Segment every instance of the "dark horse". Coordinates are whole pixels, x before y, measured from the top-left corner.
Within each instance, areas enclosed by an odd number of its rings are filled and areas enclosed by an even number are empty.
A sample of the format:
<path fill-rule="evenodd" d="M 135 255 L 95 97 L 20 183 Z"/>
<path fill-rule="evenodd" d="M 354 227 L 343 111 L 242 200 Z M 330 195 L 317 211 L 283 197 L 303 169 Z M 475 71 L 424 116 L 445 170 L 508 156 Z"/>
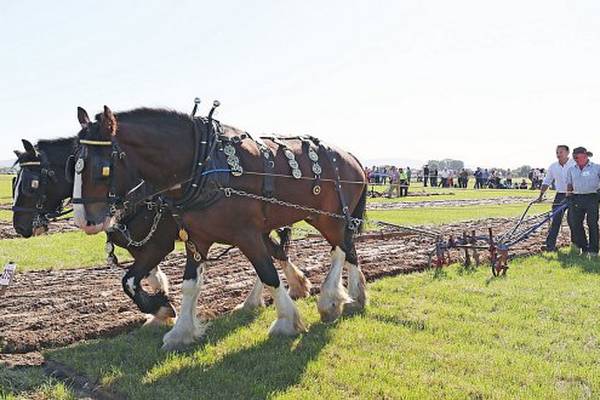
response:
<path fill-rule="evenodd" d="M 187 115 L 166 110 L 140 109 L 114 115 L 107 106 L 93 124 L 84 110 L 80 108 L 77 114 L 83 129 L 79 132 L 80 146 L 74 183 L 75 223 L 89 234 L 111 229 L 118 204 L 127 203 L 133 187 L 126 184 L 125 176 L 135 169 L 144 183 L 160 189 L 169 201 L 186 245 L 188 260 L 184 274 L 181 312 L 173 329 L 164 336 L 164 348 L 168 349 L 192 342 L 205 331 L 196 316 L 196 306 L 202 282 L 202 270 L 212 243 L 225 243 L 237 246 L 250 260 L 262 281 L 271 291 L 278 314 L 270 329 L 270 334 L 295 334 L 306 330 L 297 309 L 282 285 L 262 236 L 274 229 L 304 220 L 319 230 L 332 247 L 331 268 L 321 288 L 318 306 L 322 321 L 333 321 L 342 314 L 345 304 L 352 303 L 353 307 L 363 308 L 366 302 L 365 279 L 359 268 L 353 238 L 357 221 L 362 222 L 366 204 L 366 178 L 359 162 L 349 153 L 325 145 L 314 138 L 265 138 L 255 141 L 248 133 L 210 120 L 199 123 Z M 345 263 L 349 271 L 348 294 L 342 284 L 342 270 Z"/>
<path fill-rule="evenodd" d="M 149 322 L 156 324 L 166 323 L 176 314 L 168 299 L 169 287 L 167 278 L 158 265 L 161 260 L 174 249 L 174 242 L 177 237 L 177 226 L 171 214 L 166 209 L 158 219 L 159 210 L 146 204 L 131 210 L 125 218 L 120 221 L 121 231 L 106 232 L 108 241 L 126 249 L 133 257 L 135 261 L 128 269 L 122 280 L 124 291 L 135 303 L 141 311 L 154 316 Z M 28 140 L 23 140 L 25 152 L 15 151 L 20 170 L 13 183 L 13 226 L 21 236 L 28 237 L 44 233 L 47 229 L 49 216 L 57 216 L 61 214 L 64 201 L 72 197 L 74 171 L 70 162 L 76 149 L 77 137 L 49 140 L 40 140 L 35 147 Z M 268 245 L 272 255 L 281 265 L 290 286 L 290 295 L 295 298 L 308 296 L 311 284 L 288 258 L 284 247 L 289 239 L 289 229 L 278 232 L 280 236 L 280 243 L 269 240 Z M 262 297 L 262 284 L 258 278 L 255 287 L 241 306 L 247 310 L 264 304 Z M 140 281 L 145 278 L 155 293 L 147 293 L 143 288 Z M 158 221 L 152 235 L 147 235 L 153 229 L 154 221 Z M 146 241 L 133 239 L 148 237 Z M 126 232 L 129 237 L 125 237 L 122 231 Z"/>

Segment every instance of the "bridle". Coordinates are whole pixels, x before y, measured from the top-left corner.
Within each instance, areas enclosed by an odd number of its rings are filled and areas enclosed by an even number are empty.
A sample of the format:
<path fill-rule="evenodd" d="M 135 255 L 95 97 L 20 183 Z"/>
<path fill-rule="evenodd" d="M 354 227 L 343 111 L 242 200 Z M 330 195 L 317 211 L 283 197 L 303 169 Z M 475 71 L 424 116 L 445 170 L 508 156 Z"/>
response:
<path fill-rule="evenodd" d="M 80 174 L 82 173 L 89 155 L 88 147 L 111 147 L 111 153 L 108 162 L 90 166 L 93 168 L 92 174 L 94 180 L 108 180 L 108 192 L 107 197 L 79 197 L 71 199 L 73 204 L 80 204 L 107 203 L 110 216 L 114 216 L 119 208 L 125 208 L 128 202 L 126 199 L 127 195 L 123 197 L 116 194 L 116 180 L 114 171 L 117 160 L 126 160 L 126 153 L 120 147 L 116 140 L 93 140 L 79 139 L 78 143 L 79 145 L 75 158 L 75 174 Z"/>
<path fill-rule="evenodd" d="M 35 207 L 25 207 L 16 205 L 16 201 L 12 208 L 13 212 L 34 213 L 33 227 L 46 226 L 49 219 L 57 218 L 70 212 L 72 210 L 63 210 L 63 201 L 53 210 L 46 209 L 47 195 L 47 188 L 50 181 L 57 183 L 56 174 L 47 160 L 47 158 L 43 152 L 38 152 L 39 161 L 25 161 L 18 164 L 21 167 L 19 185 L 22 186 L 22 192 L 27 196 L 34 197 L 35 201 Z M 17 177 L 13 177 L 12 191 L 13 199 L 17 188 Z M 40 166 L 40 171 L 31 171 L 26 167 L 36 167 Z"/>

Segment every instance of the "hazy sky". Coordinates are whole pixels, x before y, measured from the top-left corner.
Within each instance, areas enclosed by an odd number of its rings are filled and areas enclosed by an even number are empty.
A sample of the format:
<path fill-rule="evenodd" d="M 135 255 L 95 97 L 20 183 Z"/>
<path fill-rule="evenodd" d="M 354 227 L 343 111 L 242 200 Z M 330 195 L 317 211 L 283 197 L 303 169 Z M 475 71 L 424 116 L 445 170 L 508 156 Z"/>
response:
<path fill-rule="evenodd" d="M 369 1 L 204 1 L 143 1 L 61 2 L 3 0 L 0 4 L 0 159 L 10 159 L 21 137 L 35 139 L 71 135 L 77 132 L 76 106 L 81 105 L 92 115 L 106 103 L 115 111 L 144 106 L 162 106 L 190 112 L 194 96 L 203 98 L 203 115 L 214 98 L 222 102 L 218 119 L 253 133 L 312 134 L 349 150 L 364 160 L 378 158 L 417 159 L 458 158 L 470 165 L 515 167 L 525 163 L 546 166 L 553 158 L 554 144 L 585 145 L 599 153 L 595 158 L 600 163 L 600 0 L 591 1 Z"/>

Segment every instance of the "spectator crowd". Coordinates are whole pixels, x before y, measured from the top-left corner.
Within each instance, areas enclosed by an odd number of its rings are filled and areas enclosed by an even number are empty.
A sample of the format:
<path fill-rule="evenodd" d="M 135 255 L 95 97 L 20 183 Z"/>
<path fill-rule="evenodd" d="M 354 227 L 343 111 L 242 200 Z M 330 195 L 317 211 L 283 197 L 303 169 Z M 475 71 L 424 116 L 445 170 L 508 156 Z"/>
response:
<path fill-rule="evenodd" d="M 407 196 L 411 182 L 422 182 L 424 187 L 460 188 L 467 189 L 471 178 L 473 183 L 472 189 L 526 189 L 537 190 L 541 188 L 546 172 L 544 168 L 532 168 L 529 172 L 527 177 L 517 177 L 510 169 L 504 170 L 494 168 L 490 169 L 478 167 L 473 171 L 465 168 L 455 170 L 444 167 L 439 169 L 425 164 L 420 170 L 414 170 L 409 167 L 387 166 L 375 166 L 364 168 L 370 184 L 376 185 L 389 185 L 386 194 L 390 197 L 396 195 L 400 197 Z"/>

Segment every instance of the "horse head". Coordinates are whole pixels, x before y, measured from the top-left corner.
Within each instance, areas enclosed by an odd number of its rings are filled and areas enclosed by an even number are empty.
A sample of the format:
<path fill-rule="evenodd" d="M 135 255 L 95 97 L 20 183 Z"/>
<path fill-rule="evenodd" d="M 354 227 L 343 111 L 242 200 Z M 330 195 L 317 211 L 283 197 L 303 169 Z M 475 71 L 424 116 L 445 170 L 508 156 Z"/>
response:
<path fill-rule="evenodd" d="M 63 201 L 70 193 L 70 188 L 65 175 L 66 156 L 61 156 L 71 151 L 72 147 L 72 139 L 61 139 L 53 141 L 40 141 L 36 149 L 28 140 L 22 140 L 25 152 L 15 151 L 20 169 L 18 174 L 13 180 L 13 225 L 18 234 L 24 237 L 36 236 L 48 231 L 48 215 L 53 214 L 62 209 Z M 50 160 L 47 153 L 39 147 L 51 144 L 64 147 L 58 156 Z"/>
<path fill-rule="evenodd" d="M 75 157 L 73 193 L 74 223 L 87 234 L 95 234 L 108 229 L 112 225 L 117 203 L 124 195 L 126 188 L 123 187 L 124 178 L 117 176 L 125 173 L 123 162 L 124 154 L 120 149 L 116 139 L 117 129 L 117 121 L 111 110 L 104 105 L 104 111 L 96 116 L 95 123 L 90 120 L 86 111 L 78 106 L 78 119 L 82 128 L 78 135 L 78 146 Z"/>

